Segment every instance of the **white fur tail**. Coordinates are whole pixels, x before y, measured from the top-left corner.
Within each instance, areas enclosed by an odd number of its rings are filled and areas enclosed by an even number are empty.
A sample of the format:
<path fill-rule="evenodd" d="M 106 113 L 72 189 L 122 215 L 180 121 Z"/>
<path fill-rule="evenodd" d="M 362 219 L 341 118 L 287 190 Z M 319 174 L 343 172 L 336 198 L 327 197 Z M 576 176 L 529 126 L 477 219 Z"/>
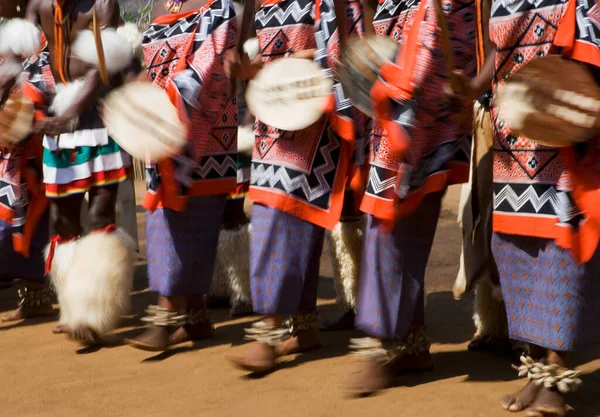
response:
<path fill-rule="evenodd" d="M 339 222 L 332 231 L 328 234 L 330 238 L 330 248 L 333 265 L 333 277 L 337 293 L 338 303 L 345 311 L 352 309 L 356 309 L 356 302 L 364 235 L 365 220 L 363 216 L 361 220 L 353 222 Z"/>
<path fill-rule="evenodd" d="M 71 312 L 71 307 L 68 299 L 64 298 L 65 290 L 68 284 L 68 272 L 72 262 L 77 241 L 72 241 L 60 244 L 56 244 L 52 262 L 50 275 L 51 283 L 54 288 L 57 295 L 60 308 L 60 324 L 66 324 L 70 322 Z M 47 261 L 49 253 L 50 245 L 48 245 L 45 250 L 44 257 Z"/>
<path fill-rule="evenodd" d="M 232 305 L 238 302 L 251 302 L 249 259 L 249 246 L 250 242 L 249 237 L 251 228 L 250 223 L 234 230 L 221 230 L 219 237 L 215 270 L 211 294 L 215 296 L 225 297 L 229 297 Z"/>
<path fill-rule="evenodd" d="M 106 335 L 116 328 L 121 316 L 129 310 L 130 292 L 133 282 L 133 261 L 134 243 L 128 235 L 120 229 L 112 233 L 92 233 L 82 238 L 76 243 L 71 264 L 57 289 L 62 310 L 66 307 L 66 315 L 62 314 L 61 321 L 72 328 L 83 327 L 89 327 L 100 336 Z"/>

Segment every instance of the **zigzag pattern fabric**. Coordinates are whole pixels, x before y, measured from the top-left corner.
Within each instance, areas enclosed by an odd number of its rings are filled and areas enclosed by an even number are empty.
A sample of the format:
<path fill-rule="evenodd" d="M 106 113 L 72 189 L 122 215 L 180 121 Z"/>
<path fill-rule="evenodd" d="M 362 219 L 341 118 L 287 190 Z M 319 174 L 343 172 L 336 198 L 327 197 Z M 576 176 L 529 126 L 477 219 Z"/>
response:
<path fill-rule="evenodd" d="M 411 84 L 415 93 L 411 99 L 391 99 L 391 120 L 400 125 L 409 138 L 409 144 L 404 156 L 393 150 L 394 139 L 379 120 L 374 121 L 371 134 L 370 159 L 370 171 L 361 210 L 384 220 L 395 221 L 416 209 L 426 194 L 443 190 L 449 184 L 466 182 L 468 178 L 471 136 L 472 132 L 470 119 L 461 123 L 455 116 L 455 109 L 450 108 L 445 100 L 440 98 L 440 93 L 449 80 L 442 48 L 440 31 L 434 3 L 427 0 L 384 0 L 379 3 L 374 20 L 374 28 L 377 35 L 388 36 L 400 44 L 399 57 L 408 56 L 412 47 L 405 40 L 412 28 L 422 28 L 416 40 L 415 64 L 413 69 L 404 68 L 403 62 L 398 62 L 398 71 L 411 71 Z M 471 76 L 476 73 L 474 1 L 468 0 L 442 1 L 450 33 L 451 43 L 456 68 Z M 423 21 L 416 23 L 423 1 L 425 9 Z"/>
<path fill-rule="evenodd" d="M 251 169 L 251 182 L 249 196 L 253 201 L 288 213 L 322 227 L 333 229 L 340 216 L 343 200 L 343 191 L 351 149 L 328 125 L 325 117 L 313 125 L 303 130 L 294 132 L 279 130 L 258 121 L 256 128 L 256 144 L 254 148 Z M 255 23 L 264 64 L 283 58 L 290 57 L 293 53 L 309 49 L 319 49 L 315 37 L 315 27 L 316 5 L 313 0 L 276 0 L 263 3 L 256 15 Z"/>
<path fill-rule="evenodd" d="M 531 236 L 555 240 L 559 246 L 572 250 L 576 259 L 586 261 L 593 255 L 597 242 L 598 231 L 592 231 L 589 219 L 600 214 L 598 207 L 582 206 L 582 199 L 572 191 L 577 188 L 578 182 L 562 151 L 530 142 L 526 137 L 512 134 L 499 108 L 492 105 L 492 116 L 494 139 L 494 214 L 493 223 L 494 231 L 501 233 Z M 600 66 L 600 4 L 579 0 L 506 1 L 497 0 L 492 2 L 490 25 L 490 37 L 496 48 L 496 64 L 495 87 L 501 86 L 507 78 L 532 60 L 549 55 L 563 53 L 573 58 Z M 576 163 L 589 166 L 588 178 L 598 177 L 596 143 L 592 141 L 576 151 L 577 156 L 587 154 L 588 160 Z"/>
<path fill-rule="evenodd" d="M 188 121 L 189 133 L 188 144 L 181 154 L 164 161 L 147 161 L 146 172 L 148 192 L 143 205 L 152 211 L 160 205 L 180 212 L 189 197 L 207 195 L 225 194 L 235 190 L 237 179 L 237 137 L 238 117 L 237 100 L 226 97 L 229 82 L 224 71 L 222 55 L 235 45 L 237 28 L 232 0 L 212 0 L 200 9 L 178 14 L 161 16 L 155 20 L 144 34 L 143 47 L 149 81 L 166 90 L 180 111 L 182 120 Z"/>

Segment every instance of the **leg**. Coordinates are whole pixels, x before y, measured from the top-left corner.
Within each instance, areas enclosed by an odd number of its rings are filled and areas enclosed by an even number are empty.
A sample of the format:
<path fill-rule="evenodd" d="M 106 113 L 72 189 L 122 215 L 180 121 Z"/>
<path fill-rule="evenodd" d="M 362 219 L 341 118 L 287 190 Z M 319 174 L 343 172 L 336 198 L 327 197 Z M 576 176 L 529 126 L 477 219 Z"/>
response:
<path fill-rule="evenodd" d="M 80 218 L 81 213 L 80 209 L 84 198 L 84 194 L 78 194 L 61 198 L 52 199 L 50 206 L 50 235 L 60 238 L 66 243 L 72 238 L 77 237 L 82 233 Z M 51 277 L 57 290 L 58 296 L 59 306 L 61 310 L 61 322 L 52 329 L 53 333 L 57 334 L 68 333 L 72 332 L 67 323 L 62 320 L 65 315 L 65 309 L 68 309 L 67 300 L 62 299 L 59 289 L 62 285 L 57 285 L 57 278 L 66 271 L 57 271 L 58 265 L 54 265 L 53 261 L 51 260 L 53 272 Z M 58 251 L 62 242 L 57 242 L 55 251 Z"/>
<path fill-rule="evenodd" d="M 565 394 L 579 382 L 575 374 L 568 383 L 557 383 L 566 367 L 567 359 L 574 347 L 598 342 L 599 337 L 591 317 L 597 317 L 600 311 L 600 305 L 597 301 L 600 296 L 600 285 L 595 278 L 600 264 L 599 252 L 586 264 L 578 264 L 572 257 L 569 251 L 559 247 L 551 241 L 540 238 L 493 234 L 492 247 L 499 269 L 508 320 L 509 332 L 511 338 L 532 344 L 531 354 L 533 360 L 541 363 L 538 367 L 550 367 L 543 370 L 553 377 L 537 387 L 530 381 L 523 390 L 515 394 L 503 397 L 502 406 L 511 411 L 526 409 L 529 416 L 563 416 L 566 412 Z M 527 375 L 531 380 L 535 380 L 537 371 L 526 368 L 524 363 L 519 375 Z"/>
<path fill-rule="evenodd" d="M 218 289 L 220 294 L 228 296 L 228 300 L 231 307 L 230 313 L 234 318 L 253 314 L 250 290 L 249 263 L 249 220 L 244 211 L 245 198 L 241 198 L 230 198 L 226 200 L 222 229 L 220 234 L 213 289 Z M 235 252 L 237 256 L 230 256 Z"/>
<path fill-rule="evenodd" d="M 161 208 L 147 215 L 146 233 L 147 237 L 148 276 L 151 290 L 159 293 L 159 304 L 148 309 L 149 316 L 143 319 L 151 324 L 150 328 L 139 337 L 126 340 L 130 345 L 137 348 L 156 351 L 163 350 L 174 344 L 212 336 L 212 327 L 204 301 L 204 296 L 209 292 L 215 264 L 216 250 L 225 202 L 225 196 L 196 197 L 189 200 L 184 211 L 178 212 L 165 208 Z"/>
<path fill-rule="evenodd" d="M 115 207 L 118 185 L 95 187 L 90 190 L 89 209 L 89 219 L 92 232 L 78 240 L 73 251 L 73 259 L 68 270 L 68 281 L 64 290 L 65 298 L 69 298 L 70 335 L 72 339 L 84 344 L 96 343 L 116 328 L 122 316 L 129 310 L 130 292 L 133 282 L 133 266 L 134 242 L 123 230 L 115 228 Z"/>
<path fill-rule="evenodd" d="M 432 363 L 428 344 L 424 335 L 424 275 L 441 207 L 443 192 L 427 195 L 417 211 L 399 221 L 392 233 L 385 230 L 378 219 L 369 216 L 365 236 L 365 243 L 357 310 L 357 327 L 374 339 L 367 338 L 353 341 L 352 345 L 365 359 L 361 364 L 362 372 L 358 373 L 350 388 L 352 392 L 358 395 L 370 394 L 386 386 L 392 377 L 404 370 L 413 369 L 431 369 Z M 388 355 L 378 356 L 373 354 L 387 351 Z"/>
<path fill-rule="evenodd" d="M 334 229 L 328 234 L 330 238 L 329 243 L 333 267 L 333 277 L 336 288 L 337 302 L 343 310 L 341 317 L 331 323 L 324 326 L 322 330 L 329 331 L 350 330 L 354 328 L 356 304 L 356 297 L 360 272 L 360 265 L 364 237 L 365 219 L 356 207 L 354 191 L 346 188 L 342 217 Z"/>
<path fill-rule="evenodd" d="M 114 225 L 116 220 L 115 213 L 115 207 L 118 190 L 118 184 L 104 187 L 95 187 L 89 190 L 89 204 L 88 219 L 92 230 L 100 230 L 105 228 L 110 225 Z M 75 340 L 81 343 L 88 344 L 97 342 L 99 338 L 96 332 L 90 326 L 84 325 L 80 325 L 70 330 L 70 337 Z M 81 206 L 82 193 L 79 203 L 79 206 Z M 79 213 L 77 219 L 80 226 L 79 218 Z"/>
<path fill-rule="evenodd" d="M 313 349 L 320 347 L 316 326 L 316 306 L 319 262 L 324 238 L 324 229 L 278 210 L 257 204 L 253 206 L 252 222 L 253 226 L 250 270 L 253 308 L 255 312 L 266 316 L 263 322 L 256 323 L 248 332 L 248 338 L 256 341 L 247 346 L 245 355 L 231 359 L 237 367 L 253 372 L 265 371 L 274 367 L 276 358 L 285 354 Z M 282 343 L 281 337 L 287 333 L 291 337 Z M 284 322 L 285 316 L 291 316 L 289 320 Z"/>
<path fill-rule="evenodd" d="M 39 221 L 30 245 L 30 258 L 25 258 L 18 253 L 14 251 L 12 240 L 12 226 L 0 220 L 0 269 L 3 275 L 11 275 L 22 279 L 25 286 L 24 290 L 19 290 L 20 303 L 18 308 L 2 317 L 2 321 L 14 321 L 29 318 L 45 316 L 53 313 L 50 290 L 44 269 L 43 251 L 49 239 L 49 210 Z"/>

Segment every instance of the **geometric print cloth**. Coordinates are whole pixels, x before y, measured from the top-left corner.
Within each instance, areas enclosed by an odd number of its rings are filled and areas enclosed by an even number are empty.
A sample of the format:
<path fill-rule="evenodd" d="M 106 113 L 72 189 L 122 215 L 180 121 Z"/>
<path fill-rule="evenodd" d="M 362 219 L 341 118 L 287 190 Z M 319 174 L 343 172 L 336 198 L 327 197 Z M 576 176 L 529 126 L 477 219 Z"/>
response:
<path fill-rule="evenodd" d="M 183 211 L 176 211 L 166 208 L 160 208 L 152 212 L 147 212 L 147 224 L 146 229 L 147 237 L 148 277 L 151 291 L 155 291 L 161 296 L 184 296 L 206 294 L 210 292 L 219 234 L 225 206 L 225 196 L 205 196 L 191 198 Z"/>
<path fill-rule="evenodd" d="M 256 136 L 251 169 L 250 199 L 257 203 L 264 204 L 325 228 L 333 228 L 339 219 L 343 201 L 343 193 L 347 167 L 350 157 L 350 145 L 327 125 L 327 118 L 323 117 L 311 126 L 299 131 L 284 131 L 257 121 L 255 130 Z M 256 14 L 255 23 L 263 64 L 267 65 L 274 60 L 289 57 L 296 52 L 316 48 L 315 27 L 316 4 L 313 0 L 276 0 L 263 3 Z"/>
<path fill-rule="evenodd" d="M 411 93 L 405 93 L 406 97 L 390 97 L 390 120 L 404 133 L 409 144 L 403 153 L 394 149 L 395 134 L 389 131 L 379 119 L 374 121 L 371 136 L 370 158 L 371 164 L 362 210 L 379 218 L 390 221 L 403 216 L 416 209 L 425 194 L 445 189 L 447 184 L 465 182 L 468 178 L 468 172 L 472 127 L 469 115 L 460 118 L 441 93 L 450 81 L 434 2 L 427 0 L 385 0 L 379 2 L 374 21 L 376 35 L 389 37 L 400 44 L 397 62 L 395 71 L 410 80 Z M 470 78 L 476 73 L 475 47 L 475 5 L 473 0 L 442 1 L 449 33 L 455 68 L 462 71 Z M 424 7 L 424 18 L 420 12 Z"/>
<path fill-rule="evenodd" d="M 168 14 L 156 18 L 144 33 L 142 47 L 147 68 L 148 81 L 165 90 L 178 110 L 180 119 L 186 123 L 188 128 L 188 143 L 178 155 L 161 161 L 146 161 L 146 176 L 148 191 L 144 204 L 145 209 L 153 210 L 161 206 L 181 211 L 190 197 L 196 196 L 225 194 L 235 190 L 237 179 L 237 129 L 239 120 L 237 99 L 227 97 L 231 82 L 225 74 L 223 55 L 236 44 L 237 27 L 232 0 L 211 0 L 199 9 L 177 14 Z"/>
<path fill-rule="evenodd" d="M 580 181 L 573 170 L 569 159 L 565 158 L 565 152 L 575 154 L 578 166 L 586 158 L 587 178 L 599 176 L 595 144 L 583 144 L 576 150 L 569 148 L 561 150 L 533 143 L 522 135 L 512 133 L 510 127 L 503 117 L 503 111 L 492 103 L 491 111 L 494 137 L 494 183 L 493 187 L 494 205 L 493 228 L 499 233 L 533 236 L 553 240 L 563 248 L 572 249 L 577 260 L 585 262 L 594 254 L 598 239 L 598 231 L 590 233 L 594 223 L 586 218 L 600 215 L 598 207 L 584 203 L 575 191 Z M 493 1 L 490 22 L 490 38 L 496 49 L 496 62 L 494 88 L 498 88 L 513 74 L 529 62 L 550 55 L 562 53 L 574 59 L 600 65 L 600 3 L 583 0 L 541 0 L 512 2 L 504 1 Z"/>
<path fill-rule="evenodd" d="M 508 318 L 509 336 L 513 339 L 530 343 L 549 349 L 560 351 L 572 351 L 600 341 L 600 281 L 597 276 L 600 269 L 600 254 L 598 250 L 587 264 L 578 264 L 568 250 L 559 247 L 551 240 L 525 236 L 507 235 L 494 233 L 492 239 L 492 249 L 500 275 L 500 281 Z"/>
<path fill-rule="evenodd" d="M 316 309 L 320 259 L 323 247 L 325 229 L 276 209 L 256 203 L 252 209 L 252 231 L 250 249 L 250 276 L 253 306 L 255 313 L 269 315 L 291 315 L 300 312 L 310 312 Z"/>

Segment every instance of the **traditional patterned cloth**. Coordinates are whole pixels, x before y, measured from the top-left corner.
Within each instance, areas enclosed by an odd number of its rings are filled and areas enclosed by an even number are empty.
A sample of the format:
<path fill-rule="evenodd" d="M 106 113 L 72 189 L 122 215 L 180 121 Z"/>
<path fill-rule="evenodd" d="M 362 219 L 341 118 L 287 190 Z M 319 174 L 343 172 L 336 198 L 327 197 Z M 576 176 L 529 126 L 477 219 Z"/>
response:
<path fill-rule="evenodd" d="M 146 229 L 147 241 L 148 275 L 151 290 L 157 292 L 162 296 L 200 295 L 209 293 L 213 274 L 218 240 L 225 204 L 225 196 L 205 196 L 190 198 L 184 211 L 180 212 L 165 208 L 160 208 L 153 212 L 148 212 Z"/>
<path fill-rule="evenodd" d="M 424 325 L 424 282 L 425 270 L 432 246 L 444 192 L 438 192 L 425 195 L 419 210 L 401 219 L 395 226 L 394 230 L 390 232 L 381 220 L 369 215 L 365 235 L 365 245 L 360 279 L 356 326 L 370 336 L 388 340 L 398 339 L 403 340 L 408 334 L 410 325 Z"/>
<path fill-rule="evenodd" d="M 600 268 L 600 251 L 596 252 L 587 264 L 578 264 L 569 251 L 556 245 L 552 240 L 526 236 L 508 235 L 494 233 L 492 240 L 493 252 L 499 269 L 503 295 L 506 305 L 510 338 L 534 344 L 549 349 L 561 351 L 569 351 L 594 343 L 600 342 L 600 282 L 597 275 Z"/>
<path fill-rule="evenodd" d="M 61 134 L 59 140 L 53 137 L 44 137 L 43 171 L 47 197 L 57 198 L 84 193 L 95 187 L 123 182 L 126 178 L 131 164 L 131 159 L 110 137 L 99 116 L 99 102 L 91 104 L 80 116 L 73 133 Z M 36 118 L 44 118 L 48 113 L 48 107 L 56 94 L 57 86 L 50 68 L 48 43 L 43 36 L 41 52 L 26 63 L 25 67 L 29 74 L 29 80 L 24 89 L 24 94 L 35 103 L 37 110 Z"/>
<path fill-rule="evenodd" d="M 228 98 L 229 81 L 225 74 L 222 55 L 236 44 L 236 22 L 232 0 L 210 0 L 200 9 L 189 12 L 159 16 L 144 34 L 143 48 L 149 80 L 159 87 L 164 88 L 180 111 L 180 119 L 187 123 L 189 131 L 188 145 L 181 154 L 174 158 L 156 162 L 148 161 L 147 172 L 148 191 L 143 206 L 152 211 L 161 205 L 177 211 L 183 210 L 187 199 L 194 196 L 226 194 L 236 189 L 237 167 L 237 137 L 238 117 L 237 100 Z"/>
<path fill-rule="evenodd" d="M 588 261 L 595 254 L 600 235 L 600 174 L 598 168 L 599 155 L 597 141 L 584 146 L 576 152 L 573 148 L 556 149 L 532 143 L 526 137 L 512 135 L 500 109 L 492 106 L 492 120 L 494 124 L 494 204 L 493 229 L 498 233 L 532 236 L 553 240 L 561 247 L 571 249 L 576 259 L 582 262 Z M 600 3 L 581 0 L 541 0 L 543 1 L 513 3 L 493 1 L 490 23 L 490 37 L 496 48 L 496 74 L 494 82 L 497 88 L 508 77 L 531 60 L 551 54 L 559 54 L 562 46 L 566 55 L 581 61 L 600 66 Z"/>
<path fill-rule="evenodd" d="M 254 204 L 252 211 L 251 259 L 250 270 L 253 308 L 256 313 L 270 315 L 292 315 L 299 311 L 308 312 L 316 310 L 320 257 L 322 252 L 325 229 L 279 210 L 259 204 Z"/>
<path fill-rule="evenodd" d="M 347 181 L 346 186 L 354 192 L 354 200 L 359 203 L 365 190 L 368 167 L 368 137 L 370 133 L 370 119 L 353 106 L 350 99 L 346 97 L 341 84 L 335 77 L 335 69 L 339 63 L 340 45 L 340 37 L 337 25 L 333 0 L 316 0 L 316 38 L 317 50 L 315 54 L 315 61 L 323 67 L 329 77 L 333 78 L 334 82 L 331 107 L 328 113 L 328 117 L 331 128 L 340 136 L 352 144 L 353 156 L 347 170 Z M 348 33 L 344 34 L 346 38 L 353 36 L 362 36 L 364 29 L 364 20 L 360 0 L 346 0 L 346 28 Z"/>
<path fill-rule="evenodd" d="M 389 65 L 382 69 L 383 80 L 374 86 L 375 106 L 378 117 L 374 124 L 371 139 L 371 166 L 366 192 L 360 209 L 390 223 L 416 209 L 425 194 L 445 189 L 448 184 L 468 181 L 469 154 L 472 129 L 469 119 L 461 123 L 441 95 L 445 85 L 449 82 L 434 2 L 429 0 L 385 0 L 379 3 L 374 21 L 375 30 L 378 35 L 388 36 L 401 44 L 396 65 Z M 473 0 L 442 1 L 450 34 L 456 69 L 461 69 L 468 77 L 475 74 L 475 13 Z"/>
<path fill-rule="evenodd" d="M 49 204 L 44 194 L 44 186 L 41 179 L 41 169 L 42 149 L 38 139 L 31 138 L 15 146 L 0 146 L 0 220 L 3 224 L 0 242 L 0 246 L 3 250 L 0 254 L 1 258 L 13 259 L 14 254 L 6 252 L 11 245 L 14 251 L 26 258 L 30 256 L 30 244 L 35 235 L 37 240 L 38 236 L 36 232 L 38 225 Z M 9 243 L 9 230 L 12 234 L 12 244 Z M 40 253 L 34 251 L 33 256 L 37 257 Z M 4 61 L 0 56 L 0 68 Z M 14 272 L 18 268 L 11 268 Z M 40 227 L 45 228 L 44 223 Z"/>
<path fill-rule="evenodd" d="M 343 193 L 351 151 L 350 143 L 338 135 L 334 130 L 327 126 L 327 121 L 325 117 L 306 129 L 294 132 L 278 130 L 259 121 L 256 130 L 256 144 L 254 148 L 251 172 L 251 185 L 249 195 L 254 202 L 272 207 L 325 228 L 333 228 L 339 218 L 343 202 Z M 257 13 L 255 22 L 263 63 L 267 64 L 273 60 L 288 57 L 296 52 L 318 47 L 315 40 L 315 0 L 270 0 L 263 3 Z"/>

